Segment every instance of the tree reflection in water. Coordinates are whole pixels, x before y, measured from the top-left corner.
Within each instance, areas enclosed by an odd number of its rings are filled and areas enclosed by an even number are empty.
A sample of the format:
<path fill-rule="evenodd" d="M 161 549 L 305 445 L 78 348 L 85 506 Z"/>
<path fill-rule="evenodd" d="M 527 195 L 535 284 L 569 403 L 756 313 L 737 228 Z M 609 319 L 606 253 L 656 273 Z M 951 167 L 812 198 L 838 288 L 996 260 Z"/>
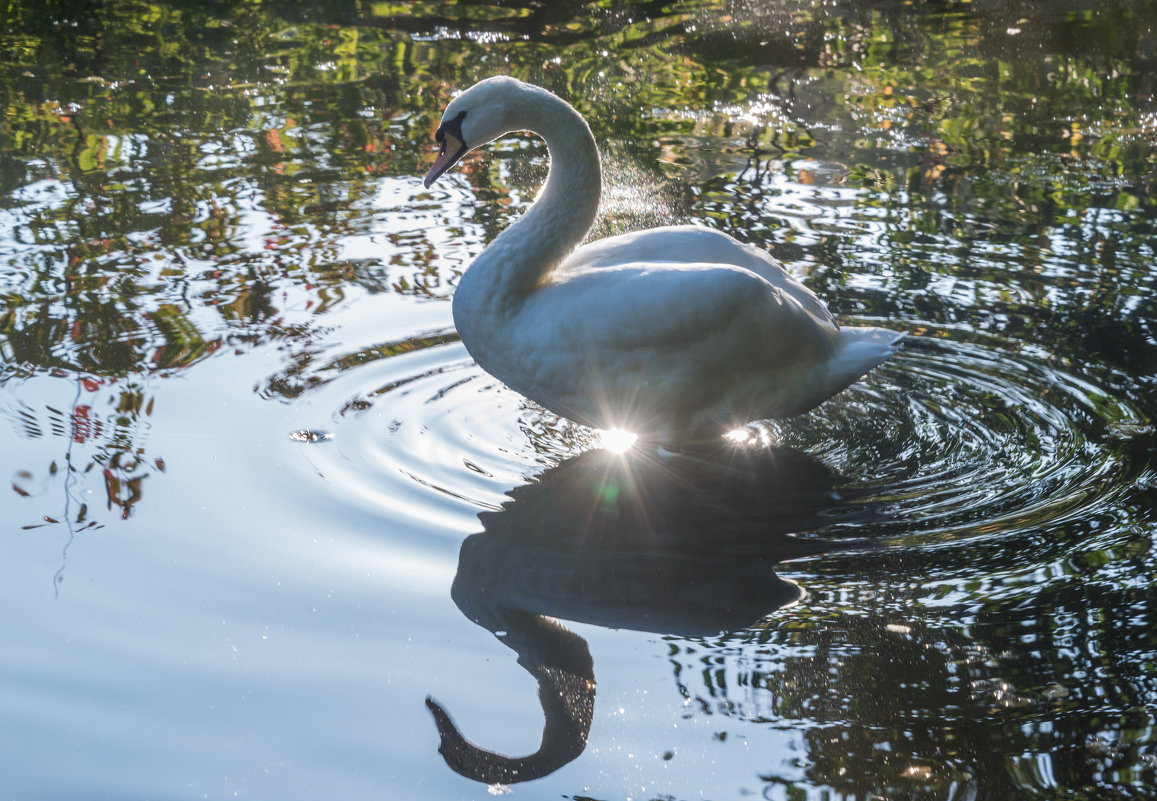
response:
<path fill-rule="evenodd" d="M 427 699 L 441 738 L 440 753 L 457 773 L 488 784 L 521 782 L 543 777 L 575 759 L 584 749 L 592 719 L 595 691 L 593 663 L 586 641 L 552 619 L 695 638 L 741 629 L 805 595 L 799 586 L 776 576 L 774 565 L 788 559 L 864 545 L 862 540 L 821 539 L 811 535 L 838 522 L 867 524 L 883 515 L 877 507 L 857 503 L 853 493 L 840 489 L 840 477 L 811 456 L 787 448 L 725 445 L 716 450 L 660 460 L 640 452 L 587 451 L 544 472 L 536 482 L 514 489 L 501 510 L 479 515 L 485 530 L 464 540 L 451 596 L 464 614 L 518 653 L 518 662 L 536 678 L 546 723 L 537 752 L 518 758 L 496 754 L 466 739 L 437 701 Z"/>

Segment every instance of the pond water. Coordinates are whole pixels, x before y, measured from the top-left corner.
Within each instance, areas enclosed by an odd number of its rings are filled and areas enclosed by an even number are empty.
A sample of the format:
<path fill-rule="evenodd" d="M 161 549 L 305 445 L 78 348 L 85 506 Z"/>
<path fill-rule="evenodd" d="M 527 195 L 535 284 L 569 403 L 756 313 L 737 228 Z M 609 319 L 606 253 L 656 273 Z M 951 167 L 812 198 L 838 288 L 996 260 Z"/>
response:
<path fill-rule="evenodd" d="M 776 2 L 199 4 L 110 0 L 83 5 L 16 2 L 0 11 L 0 633 L 0 796 L 13 799 L 300 798 L 834 799 L 1147 798 L 1157 795 L 1157 433 L 1157 4 L 1149 2 L 967 3 Z M 846 321 L 908 331 L 900 354 L 807 416 L 752 426 L 731 467 L 611 449 L 608 436 L 553 417 L 480 371 L 456 339 L 448 300 L 469 261 L 532 201 L 548 165 L 544 145 L 529 134 L 507 137 L 424 190 L 434 128 L 453 93 L 498 72 L 542 84 L 571 101 L 589 120 L 603 151 L 606 192 L 594 236 L 693 220 L 773 251 Z"/>

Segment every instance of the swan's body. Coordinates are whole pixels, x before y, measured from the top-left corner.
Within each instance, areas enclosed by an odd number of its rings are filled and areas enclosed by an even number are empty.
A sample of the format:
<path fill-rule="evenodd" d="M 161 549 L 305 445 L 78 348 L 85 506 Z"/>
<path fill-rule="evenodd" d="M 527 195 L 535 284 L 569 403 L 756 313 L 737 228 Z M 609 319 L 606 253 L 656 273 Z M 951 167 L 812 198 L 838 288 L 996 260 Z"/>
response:
<path fill-rule="evenodd" d="M 594 427 L 625 429 L 669 443 L 722 433 L 751 420 L 786 417 L 805 412 L 841 390 L 892 355 L 903 334 L 880 328 L 840 328 L 824 304 L 772 257 L 721 232 L 694 226 L 665 227 L 603 239 L 577 248 L 594 221 L 602 188 L 598 151 L 587 124 L 570 105 L 546 91 L 509 78 L 492 78 L 476 84 L 449 103 L 437 135 L 443 149 L 426 179 L 427 187 L 469 150 L 515 130 L 529 129 L 545 138 L 552 160 L 544 192 L 526 213 L 494 240 L 462 276 L 453 301 L 454 322 L 469 353 L 487 372 L 553 412 Z"/>

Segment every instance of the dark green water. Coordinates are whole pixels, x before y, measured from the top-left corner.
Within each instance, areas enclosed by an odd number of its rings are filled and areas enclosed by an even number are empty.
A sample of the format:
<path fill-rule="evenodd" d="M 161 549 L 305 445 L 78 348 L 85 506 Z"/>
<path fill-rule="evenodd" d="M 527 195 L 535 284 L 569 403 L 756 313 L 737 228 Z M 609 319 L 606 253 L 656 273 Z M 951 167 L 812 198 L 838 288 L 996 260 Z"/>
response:
<path fill-rule="evenodd" d="M 338 798 L 803 799 L 1153 798 L 1157 793 L 1157 433 L 1157 6 L 1153 2 L 797 3 L 13 3 L 0 10 L 0 511 L 0 798 Z M 502 72 L 552 88 L 586 115 L 603 151 L 606 192 L 595 236 L 693 220 L 772 250 L 845 320 L 909 331 L 902 353 L 812 414 L 751 430 L 773 444 L 753 449 L 737 473 L 599 450 L 599 435 L 550 416 L 480 372 L 455 338 L 448 299 L 469 261 L 531 202 L 546 173 L 546 148 L 530 135 L 507 137 L 424 190 L 438 118 L 455 91 Z"/>

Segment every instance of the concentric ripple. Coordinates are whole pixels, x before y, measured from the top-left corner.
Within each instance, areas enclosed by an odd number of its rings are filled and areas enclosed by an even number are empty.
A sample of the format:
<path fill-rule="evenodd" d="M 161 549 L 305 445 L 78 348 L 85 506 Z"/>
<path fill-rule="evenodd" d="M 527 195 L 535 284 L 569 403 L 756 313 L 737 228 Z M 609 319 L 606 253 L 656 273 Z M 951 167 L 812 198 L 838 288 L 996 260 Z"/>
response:
<path fill-rule="evenodd" d="M 884 532 L 927 544 L 1069 520 L 1104 505 L 1122 486 L 1127 464 L 1120 455 L 1121 440 L 1148 431 L 1148 423 L 1130 405 L 1068 371 L 1063 362 L 1028 347 L 1018 349 L 944 337 L 909 338 L 899 354 L 873 374 L 809 415 L 777 424 L 780 441 L 815 454 L 855 485 L 871 490 L 865 499 L 892 506 L 892 526 Z"/>
<path fill-rule="evenodd" d="M 807 453 L 835 472 L 856 501 L 890 512 L 869 531 L 833 528 L 835 536 L 894 538 L 923 546 L 1071 520 L 1105 504 L 1122 485 L 1128 465 L 1120 455 L 1122 439 L 1148 430 L 1148 423 L 1131 406 L 1068 371 L 1063 363 L 1035 350 L 937 335 L 908 338 L 901 353 L 870 376 L 809 414 L 763 427 L 775 443 Z M 313 396 L 314 406 L 329 412 L 332 431 L 308 453 L 313 466 L 336 488 L 366 503 L 460 532 L 476 529 L 478 511 L 499 507 L 507 492 L 554 465 L 600 444 L 599 434 L 550 415 L 480 370 L 458 342 L 433 344 L 344 369 Z"/>
<path fill-rule="evenodd" d="M 389 510 L 391 517 L 405 517 L 462 533 L 476 529 L 479 510 L 499 508 L 505 492 L 565 458 L 598 445 L 597 434 L 546 413 L 481 370 L 457 341 L 424 347 L 350 367 L 318 390 L 312 405 L 331 414 L 325 442 L 310 447 L 308 457 L 315 468 L 337 490 L 370 506 Z"/>

